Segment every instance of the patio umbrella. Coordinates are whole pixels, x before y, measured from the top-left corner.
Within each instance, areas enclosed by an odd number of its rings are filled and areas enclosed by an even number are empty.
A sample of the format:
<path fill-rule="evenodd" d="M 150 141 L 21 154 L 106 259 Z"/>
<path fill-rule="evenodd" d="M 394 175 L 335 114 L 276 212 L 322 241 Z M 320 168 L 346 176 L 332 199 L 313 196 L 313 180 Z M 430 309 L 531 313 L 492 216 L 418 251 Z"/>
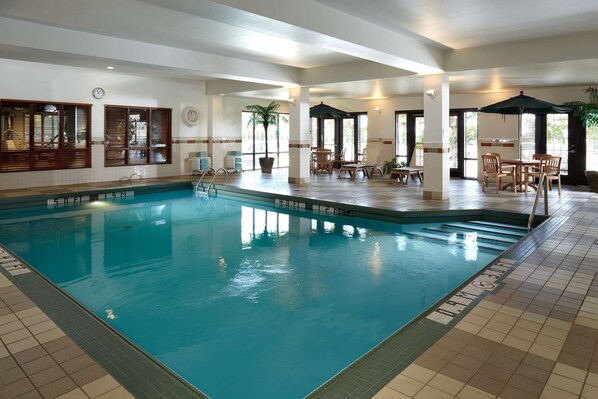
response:
<path fill-rule="evenodd" d="M 520 158 L 522 154 L 521 131 L 521 126 L 522 114 L 527 113 L 539 115 L 554 113 L 566 113 L 572 111 L 572 109 L 566 107 L 560 106 L 525 95 L 524 95 L 522 90 L 519 95 L 497 103 L 480 108 L 479 111 L 486 113 L 496 113 L 505 115 L 510 114 L 514 114 L 518 115 L 518 137 L 519 149 L 518 157 Z"/>
<path fill-rule="evenodd" d="M 350 115 L 346 112 L 341 110 L 325 104 L 322 101 L 321 104 L 315 105 L 310 108 L 310 117 L 315 118 L 320 118 L 324 119 L 344 117 L 348 117 Z"/>

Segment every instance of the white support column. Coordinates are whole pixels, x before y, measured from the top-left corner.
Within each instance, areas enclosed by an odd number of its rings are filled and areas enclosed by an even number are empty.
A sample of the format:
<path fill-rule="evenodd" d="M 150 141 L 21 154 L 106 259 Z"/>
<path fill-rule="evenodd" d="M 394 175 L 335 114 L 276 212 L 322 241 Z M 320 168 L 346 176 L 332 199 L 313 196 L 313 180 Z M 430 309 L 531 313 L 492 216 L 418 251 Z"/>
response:
<path fill-rule="evenodd" d="M 449 80 L 447 75 L 442 74 L 424 76 L 424 127 L 425 131 L 424 142 L 424 163 L 425 169 L 423 199 L 443 200 L 450 198 L 449 131 Z"/>
<path fill-rule="evenodd" d="M 310 134 L 309 105 L 309 87 L 294 87 L 289 90 L 289 97 L 292 101 L 289 105 L 289 135 L 289 168 L 288 183 L 297 184 L 309 183 L 310 179 L 310 148 L 311 138 Z"/>

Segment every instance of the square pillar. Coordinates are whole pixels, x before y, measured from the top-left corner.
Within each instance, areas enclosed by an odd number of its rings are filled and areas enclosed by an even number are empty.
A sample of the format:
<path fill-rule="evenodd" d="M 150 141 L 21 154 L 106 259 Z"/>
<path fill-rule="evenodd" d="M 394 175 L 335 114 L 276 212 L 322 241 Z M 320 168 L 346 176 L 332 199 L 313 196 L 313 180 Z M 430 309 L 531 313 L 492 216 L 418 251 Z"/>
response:
<path fill-rule="evenodd" d="M 297 184 L 309 183 L 310 179 L 310 148 L 311 138 L 310 134 L 309 105 L 309 87 L 294 87 L 288 90 L 290 99 L 289 110 L 289 168 L 288 183 Z"/>
<path fill-rule="evenodd" d="M 443 200 L 450 198 L 450 192 L 449 135 L 450 131 L 449 120 L 449 78 L 446 74 L 425 75 L 424 78 L 424 159 L 424 165 L 425 169 L 423 199 Z"/>

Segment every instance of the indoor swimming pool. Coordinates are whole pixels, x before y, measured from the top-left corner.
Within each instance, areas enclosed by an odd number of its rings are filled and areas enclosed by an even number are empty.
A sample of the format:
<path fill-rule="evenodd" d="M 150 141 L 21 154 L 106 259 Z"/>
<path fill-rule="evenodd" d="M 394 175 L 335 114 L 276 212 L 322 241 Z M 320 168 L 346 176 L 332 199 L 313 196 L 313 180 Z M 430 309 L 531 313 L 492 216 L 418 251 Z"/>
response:
<path fill-rule="evenodd" d="M 526 233 L 488 222 L 405 224 L 304 210 L 279 208 L 262 202 L 229 198 L 197 198 L 190 190 L 143 195 L 130 199 L 112 199 L 44 209 L 14 210 L 0 214 L 0 243 L 5 246 L 107 323 L 205 394 L 215 398 L 296 398 L 305 396 L 446 296 L 499 256 Z"/>

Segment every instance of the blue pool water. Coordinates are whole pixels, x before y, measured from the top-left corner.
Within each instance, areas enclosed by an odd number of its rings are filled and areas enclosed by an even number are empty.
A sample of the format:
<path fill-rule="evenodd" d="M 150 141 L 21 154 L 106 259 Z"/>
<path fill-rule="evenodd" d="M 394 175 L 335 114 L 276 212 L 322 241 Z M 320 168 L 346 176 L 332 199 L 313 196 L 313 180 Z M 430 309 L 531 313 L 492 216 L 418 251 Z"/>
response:
<path fill-rule="evenodd" d="M 11 214 L 0 219 L 0 241 L 108 323 L 202 391 L 214 398 L 297 398 L 306 395 L 442 298 L 495 258 L 499 252 L 468 245 L 411 238 L 408 233 L 431 225 L 404 225 L 359 218 L 282 210 L 259 203 L 219 198 L 212 201 L 184 192 L 139 196 L 134 201 L 97 203 L 43 212 Z"/>

